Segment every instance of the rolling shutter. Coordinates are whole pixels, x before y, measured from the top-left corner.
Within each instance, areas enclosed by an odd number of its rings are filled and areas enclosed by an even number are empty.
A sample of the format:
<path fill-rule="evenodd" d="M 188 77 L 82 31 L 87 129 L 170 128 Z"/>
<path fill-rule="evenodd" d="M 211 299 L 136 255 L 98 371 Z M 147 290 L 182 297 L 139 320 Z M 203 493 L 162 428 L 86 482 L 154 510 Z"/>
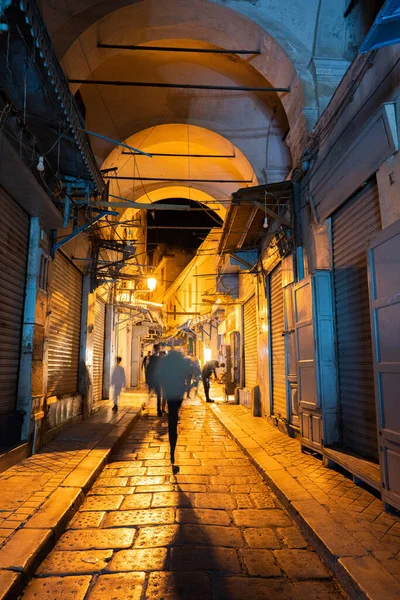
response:
<path fill-rule="evenodd" d="M 381 228 L 379 201 L 377 188 L 375 180 L 343 205 L 332 217 L 334 280 L 337 336 L 340 403 L 343 443 L 351 450 L 363 456 L 377 460 L 378 456 L 371 333 L 366 250 L 369 242 Z"/>
<path fill-rule="evenodd" d="M 270 313 L 271 335 L 271 357 L 273 414 L 282 418 L 287 418 L 285 354 L 284 331 L 284 297 L 282 285 L 282 267 L 280 263 L 270 274 Z"/>
<path fill-rule="evenodd" d="M 50 305 L 50 327 L 48 349 L 48 377 L 47 396 L 73 393 L 78 391 L 78 373 L 80 342 L 80 334 L 82 295 L 82 273 L 58 250 L 53 265 L 52 295 Z"/>
<path fill-rule="evenodd" d="M 1 213 L 0 228 L 0 259 L 1 263 L 0 278 L 0 414 L 4 414 L 15 410 L 16 406 L 19 364 L 20 355 L 27 263 L 29 244 L 29 217 L 19 206 L 4 190 L 0 188 L 0 209 Z"/>
<path fill-rule="evenodd" d="M 257 368 L 258 362 L 257 339 L 256 306 L 255 294 L 244 305 L 244 333 L 245 375 L 245 388 L 254 388 L 257 384 Z"/>
<path fill-rule="evenodd" d="M 105 318 L 106 304 L 101 298 L 97 297 L 95 303 L 94 333 L 93 346 L 93 401 L 96 402 L 101 400 L 103 396 L 103 381 L 104 359 L 105 326 Z"/>

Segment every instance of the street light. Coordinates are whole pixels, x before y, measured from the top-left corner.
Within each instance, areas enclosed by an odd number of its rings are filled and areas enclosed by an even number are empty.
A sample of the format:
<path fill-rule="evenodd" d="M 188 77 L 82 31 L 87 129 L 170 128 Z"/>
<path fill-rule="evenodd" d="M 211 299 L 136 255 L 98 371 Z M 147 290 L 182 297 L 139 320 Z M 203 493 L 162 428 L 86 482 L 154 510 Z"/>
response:
<path fill-rule="evenodd" d="M 150 291 L 154 291 L 154 288 L 155 290 L 157 284 L 157 280 L 154 278 L 151 277 L 147 279 L 147 282 L 148 288 Z"/>

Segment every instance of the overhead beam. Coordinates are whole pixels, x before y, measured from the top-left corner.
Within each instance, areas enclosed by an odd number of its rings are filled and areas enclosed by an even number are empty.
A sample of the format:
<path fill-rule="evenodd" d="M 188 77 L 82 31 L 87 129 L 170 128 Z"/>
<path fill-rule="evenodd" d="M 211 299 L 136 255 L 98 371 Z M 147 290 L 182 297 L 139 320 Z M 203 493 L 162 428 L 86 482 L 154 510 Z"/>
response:
<path fill-rule="evenodd" d="M 212 158 L 229 159 L 233 159 L 237 156 L 230 154 L 231 155 L 205 154 L 193 154 L 189 153 L 185 154 L 173 153 L 152 153 L 151 157 L 172 157 L 195 158 Z M 129 152 L 124 150 L 121 154 L 128 155 L 142 155 L 142 152 Z"/>
<path fill-rule="evenodd" d="M 290 87 L 284 87 L 280 88 L 274 87 L 236 86 L 209 85 L 195 84 L 179 84 L 160 82 L 147 82 L 112 80 L 82 79 L 69 79 L 69 83 L 85 85 L 99 85 L 125 87 L 139 87 L 162 88 L 185 89 L 212 90 L 238 91 L 253 92 L 264 92 L 268 93 L 275 92 L 290 92 Z"/>
<path fill-rule="evenodd" d="M 167 47 L 159 46 L 123 45 L 125 44 L 110 44 L 98 43 L 96 47 L 106 49 L 115 49 L 135 51 L 154 51 L 190 53 L 199 53 L 222 54 L 258 55 L 262 53 L 258 50 L 242 50 L 210 48 Z"/>
<path fill-rule="evenodd" d="M 194 208 L 185 206 L 173 205 L 169 205 L 165 204 L 163 205 L 138 203 L 120 202 L 116 202 L 98 201 L 94 206 L 101 208 L 105 207 L 116 208 L 134 208 L 150 210 L 166 210 L 189 211 L 191 212 L 196 211 L 200 211 L 204 212 L 206 210 L 203 208 Z M 216 208 L 211 208 L 212 212 L 216 212 L 220 210 Z M 137 227 L 139 226 L 133 225 L 130 227 Z"/>
<path fill-rule="evenodd" d="M 104 177 L 111 180 L 118 180 L 141 181 L 157 181 L 180 182 L 203 183 L 252 183 L 252 180 L 244 180 L 240 179 L 230 180 L 198 179 L 186 178 L 165 178 L 159 177 L 151 178 L 153 177 L 130 176 L 119 176 L 109 175 L 105 174 Z"/>

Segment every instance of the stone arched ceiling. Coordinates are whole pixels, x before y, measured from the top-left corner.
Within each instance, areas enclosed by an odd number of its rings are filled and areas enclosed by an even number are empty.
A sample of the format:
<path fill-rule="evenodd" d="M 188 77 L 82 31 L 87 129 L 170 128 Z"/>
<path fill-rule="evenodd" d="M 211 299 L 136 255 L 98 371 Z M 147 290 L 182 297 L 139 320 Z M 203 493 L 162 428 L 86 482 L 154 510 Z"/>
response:
<path fill-rule="evenodd" d="M 251 164 L 244 154 L 228 140 L 210 130 L 196 126 L 173 123 L 155 126 L 140 132 L 126 139 L 126 144 L 153 155 L 152 158 L 142 155 L 133 155 L 121 146 L 114 148 L 103 164 L 101 169 L 110 169 L 117 168 L 117 172 L 110 172 L 110 176 L 145 178 L 140 180 L 120 179 L 110 179 L 110 194 L 145 204 L 179 197 L 200 202 L 216 212 L 220 218 L 224 219 L 231 194 L 239 188 L 259 184 Z M 159 154 L 176 154 L 181 156 L 159 156 Z M 124 212 L 124 218 L 130 218 L 131 212 Z"/>
<path fill-rule="evenodd" d="M 298 131 L 294 139 L 299 140 L 306 129 L 306 121 L 302 107 L 314 102 L 312 78 L 305 65 L 299 65 L 302 78 L 280 44 L 257 23 L 226 6 L 204 0 L 169 0 L 144 0 L 111 13 L 85 30 L 70 46 L 62 60 L 63 68 L 70 79 L 115 79 L 177 83 L 229 85 L 263 87 L 290 87 L 290 93 L 267 93 L 145 88 L 124 88 L 103 86 L 83 85 L 80 89 L 86 105 L 88 125 L 101 127 L 114 137 L 125 137 L 157 123 L 188 122 L 211 129 L 228 138 L 247 154 L 250 146 L 258 157 L 265 155 L 267 138 L 283 139 L 293 127 Z M 99 42 L 110 44 L 131 44 L 230 49 L 257 49 L 261 54 L 239 56 L 233 55 L 111 50 L 97 47 Z M 109 149 L 96 142 L 94 147 L 99 159 L 103 159 Z M 262 171 L 270 165 L 255 167 L 258 176 L 262 182 Z M 257 145 L 257 138 L 264 138 L 264 149 Z M 288 31 L 288 40 L 294 35 Z M 276 177 L 282 179 L 282 170 Z M 287 157 L 283 161 L 287 165 Z"/>

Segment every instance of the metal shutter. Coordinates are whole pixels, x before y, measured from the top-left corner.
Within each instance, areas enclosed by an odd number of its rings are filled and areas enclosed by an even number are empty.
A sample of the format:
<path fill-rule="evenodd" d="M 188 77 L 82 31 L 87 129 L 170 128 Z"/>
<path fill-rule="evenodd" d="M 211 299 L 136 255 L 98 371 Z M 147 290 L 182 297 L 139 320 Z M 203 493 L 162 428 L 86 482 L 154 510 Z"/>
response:
<path fill-rule="evenodd" d="M 78 373 L 80 342 L 80 334 L 82 295 L 82 273 L 58 250 L 53 265 L 52 293 L 50 305 L 51 312 L 48 351 L 48 378 L 47 395 L 58 395 L 72 393 L 76 393 L 78 389 Z"/>
<path fill-rule="evenodd" d="M 282 285 L 282 266 L 280 263 L 271 273 L 269 278 L 270 292 L 271 353 L 272 389 L 273 414 L 282 418 L 287 418 L 286 381 L 284 331 L 284 297 Z"/>
<path fill-rule="evenodd" d="M 4 190 L 0 188 L 0 209 L 1 213 L 0 228 L 0 260 L 1 264 L 0 275 L 0 415 L 15 410 L 16 406 L 19 364 L 24 304 L 27 262 L 29 246 L 29 217 L 19 206 Z"/>
<path fill-rule="evenodd" d="M 93 401 L 96 402 L 102 399 L 103 395 L 103 380 L 104 358 L 105 326 L 105 320 L 106 304 L 102 299 L 97 297 L 95 303 L 94 333 L 93 346 Z"/>
<path fill-rule="evenodd" d="M 257 338 L 256 305 L 256 300 L 254 295 L 244 304 L 244 333 L 245 375 L 245 387 L 252 388 L 257 385 L 257 367 L 258 361 Z"/>
<path fill-rule="evenodd" d="M 350 449 L 363 456 L 378 459 L 372 349 L 369 304 L 366 249 L 370 239 L 381 229 L 381 224 L 377 186 L 374 181 L 343 205 L 332 217 L 334 283 L 338 354 L 339 388 L 343 443 Z"/>

